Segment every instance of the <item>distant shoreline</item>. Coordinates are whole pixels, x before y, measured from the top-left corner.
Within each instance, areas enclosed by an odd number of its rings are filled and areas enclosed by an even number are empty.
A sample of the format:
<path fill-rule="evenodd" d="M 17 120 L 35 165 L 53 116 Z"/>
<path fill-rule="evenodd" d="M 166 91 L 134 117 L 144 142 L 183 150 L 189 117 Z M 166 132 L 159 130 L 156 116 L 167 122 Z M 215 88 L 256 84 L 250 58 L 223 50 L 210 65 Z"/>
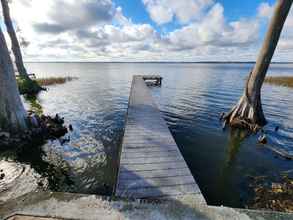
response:
<path fill-rule="evenodd" d="M 134 64 L 132 63 L 143 64 L 255 64 L 255 62 L 253 61 L 210 61 L 189 62 L 170 61 L 152 61 L 146 62 L 138 61 L 128 62 L 110 61 L 95 61 L 91 62 L 91 61 L 86 62 L 80 61 L 32 61 L 24 63 L 123 63 L 129 63 Z M 271 64 L 293 64 L 293 62 L 271 62 Z"/>

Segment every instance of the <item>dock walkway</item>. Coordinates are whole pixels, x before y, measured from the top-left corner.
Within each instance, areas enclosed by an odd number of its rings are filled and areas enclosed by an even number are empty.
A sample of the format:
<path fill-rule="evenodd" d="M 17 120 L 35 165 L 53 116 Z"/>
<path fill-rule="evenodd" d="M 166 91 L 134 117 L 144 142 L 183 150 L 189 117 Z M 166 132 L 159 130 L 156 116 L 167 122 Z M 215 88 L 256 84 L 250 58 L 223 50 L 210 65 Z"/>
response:
<path fill-rule="evenodd" d="M 128 198 L 150 198 L 173 197 L 190 194 L 201 194 L 200 190 L 194 179 L 175 142 L 157 106 L 154 102 L 149 90 L 145 82 L 146 76 L 134 76 L 133 78 L 129 101 L 127 118 L 126 123 L 120 158 L 120 164 L 117 181 L 116 192 L 116 196 Z"/>

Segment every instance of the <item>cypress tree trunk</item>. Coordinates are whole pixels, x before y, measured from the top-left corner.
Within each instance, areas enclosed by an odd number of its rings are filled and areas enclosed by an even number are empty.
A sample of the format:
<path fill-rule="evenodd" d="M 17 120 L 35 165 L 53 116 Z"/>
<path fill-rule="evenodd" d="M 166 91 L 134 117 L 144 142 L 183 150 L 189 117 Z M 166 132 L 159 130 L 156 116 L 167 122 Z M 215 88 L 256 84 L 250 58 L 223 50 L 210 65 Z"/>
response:
<path fill-rule="evenodd" d="M 23 60 L 21 52 L 19 43 L 11 20 L 9 5 L 7 0 L 1 0 L 3 14 L 6 27 L 11 40 L 12 50 L 15 57 L 15 61 L 17 69 L 20 75 L 26 78 L 30 78 L 29 77 L 23 63 Z"/>
<path fill-rule="evenodd" d="M 233 127 L 238 127 L 247 128 L 255 131 L 262 127 L 267 123 L 264 115 L 261 103 L 261 88 L 276 47 L 284 24 L 291 7 L 293 0 L 278 0 L 275 7 L 274 14 L 272 18 L 263 44 L 257 60 L 255 65 L 247 80 L 245 90 L 243 95 L 240 99 L 238 103 L 225 117 L 225 121 Z"/>
<path fill-rule="evenodd" d="M 0 26 L 0 129 L 2 130 L 14 132 L 19 132 L 23 131 L 27 129 L 27 115 L 20 97 L 15 77 L 14 72 L 13 66 L 4 36 Z"/>
<path fill-rule="evenodd" d="M 32 80 L 29 76 L 24 65 L 21 51 L 19 42 L 12 23 L 9 6 L 7 0 L 1 0 L 2 10 L 6 27 L 11 40 L 12 50 L 15 58 L 15 62 L 19 75 L 22 79 L 22 83 L 24 81 L 28 82 L 25 84 L 28 88 L 22 89 L 25 91 L 20 91 L 24 94 L 36 94 L 40 91 L 44 89 L 37 84 L 37 82 Z"/>

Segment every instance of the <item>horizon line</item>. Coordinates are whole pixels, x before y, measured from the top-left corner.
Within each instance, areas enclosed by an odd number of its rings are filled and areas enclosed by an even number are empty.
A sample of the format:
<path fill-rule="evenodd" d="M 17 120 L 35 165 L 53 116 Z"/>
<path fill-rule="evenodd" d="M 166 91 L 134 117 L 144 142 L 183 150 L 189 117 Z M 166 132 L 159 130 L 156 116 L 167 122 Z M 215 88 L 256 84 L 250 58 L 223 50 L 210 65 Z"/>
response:
<path fill-rule="evenodd" d="M 192 63 L 196 64 L 205 63 L 229 63 L 234 64 L 232 63 L 238 64 L 236 63 L 243 64 L 253 64 L 257 62 L 253 61 L 26 61 L 23 63 Z M 293 61 L 274 61 L 270 63 L 273 64 L 293 64 Z"/>

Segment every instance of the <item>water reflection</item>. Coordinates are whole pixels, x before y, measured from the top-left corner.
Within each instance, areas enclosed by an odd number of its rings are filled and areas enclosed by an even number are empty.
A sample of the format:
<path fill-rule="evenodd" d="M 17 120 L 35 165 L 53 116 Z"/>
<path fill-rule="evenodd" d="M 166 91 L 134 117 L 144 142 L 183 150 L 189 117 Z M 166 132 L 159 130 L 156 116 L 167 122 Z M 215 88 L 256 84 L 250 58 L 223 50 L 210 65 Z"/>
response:
<path fill-rule="evenodd" d="M 1 175 L 0 182 L 0 204 L 5 202 L 10 199 L 14 199 L 18 197 L 27 193 L 34 192 L 39 190 L 39 184 L 38 184 L 41 180 L 41 176 L 29 165 L 7 160 L 0 160 L 0 177 Z M 46 187 L 47 183 L 44 179 L 42 182 L 44 187 Z"/>
<path fill-rule="evenodd" d="M 0 155 L 0 169 L 4 175 L 0 182 L 0 201 L 5 201 L 27 193 L 42 190 L 49 190 L 56 191 L 60 190 L 69 192 L 74 182 L 70 178 L 70 168 L 65 160 L 55 153 L 49 154 L 44 152 L 42 148 L 42 143 L 37 141 L 29 145 L 17 146 L 12 146 L 7 150 L 2 149 Z"/>
<path fill-rule="evenodd" d="M 70 134 L 70 142 L 62 144 L 58 141 L 51 141 L 43 145 L 42 149 L 45 154 L 34 162 L 30 162 L 31 158 L 22 161 L 20 155 L 18 162 L 22 164 L 32 164 L 36 172 L 42 175 L 51 166 L 64 169 L 64 176 L 56 180 L 55 190 L 64 191 L 103 194 L 111 194 L 117 168 L 117 153 L 121 142 L 132 76 L 136 74 L 159 74 L 163 76 L 163 83 L 161 88 L 153 88 L 152 92 L 195 178 L 209 203 L 217 205 L 243 206 L 243 195 L 247 194 L 247 175 L 256 176 L 261 174 L 272 176 L 283 171 L 292 169 L 292 162 L 276 157 L 271 151 L 257 146 L 257 137 L 253 135 L 243 139 L 244 135 L 240 132 L 223 132 L 218 119 L 221 112 L 227 112 L 237 101 L 242 93 L 246 77 L 252 66 L 251 64 L 178 64 L 84 63 L 30 63 L 27 68 L 41 77 L 56 76 L 70 75 L 79 79 L 62 85 L 57 85 L 50 87 L 48 92 L 42 92 L 35 101 L 42 105 L 44 114 L 54 115 L 58 113 L 64 117 L 66 122 L 72 124 L 74 129 Z M 292 151 L 293 125 L 293 96 L 292 89 L 265 85 L 263 89 L 263 105 L 269 124 L 266 129 L 270 144 Z M 273 65 L 269 74 L 287 75 L 292 72 L 293 65 L 289 64 Z M 281 129 L 277 132 L 273 132 L 276 125 Z"/>
<path fill-rule="evenodd" d="M 251 134 L 246 130 L 238 129 L 231 129 L 228 131 L 230 131 L 228 147 L 226 155 L 225 166 L 226 167 L 232 166 L 236 159 L 242 142 Z"/>

